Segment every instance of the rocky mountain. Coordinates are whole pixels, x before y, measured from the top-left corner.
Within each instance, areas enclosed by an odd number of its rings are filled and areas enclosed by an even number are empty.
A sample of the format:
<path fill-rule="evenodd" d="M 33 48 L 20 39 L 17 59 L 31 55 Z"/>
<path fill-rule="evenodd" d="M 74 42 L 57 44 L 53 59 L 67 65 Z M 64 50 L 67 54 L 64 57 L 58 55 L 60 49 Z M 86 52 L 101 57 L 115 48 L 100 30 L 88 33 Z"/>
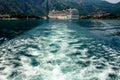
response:
<path fill-rule="evenodd" d="M 112 4 L 107 2 L 108 1 L 102 0 L 48 0 L 49 2 L 48 7 L 49 5 L 49 10 L 55 9 L 58 10 L 62 10 L 68 8 L 77 8 L 79 11 L 81 16 L 82 15 L 86 15 L 95 13 L 100 12 L 107 12 L 116 14 L 120 15 L 120 3 L 116 4 Z M 42 15 L 46 15 L 47 13 L 47 8 L 46 6 L 47 0 L 0 0 L 0 14 L 20 14 L 22 13 L 27 14 Z"/>

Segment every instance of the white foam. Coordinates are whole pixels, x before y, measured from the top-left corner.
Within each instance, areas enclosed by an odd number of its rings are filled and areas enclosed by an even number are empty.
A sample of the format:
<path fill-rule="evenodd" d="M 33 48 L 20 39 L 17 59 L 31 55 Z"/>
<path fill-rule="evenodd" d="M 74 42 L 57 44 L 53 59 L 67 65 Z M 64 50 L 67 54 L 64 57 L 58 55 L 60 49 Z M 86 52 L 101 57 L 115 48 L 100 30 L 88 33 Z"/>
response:
<path fill-rule="evenodd" d="M 0 65 L 5 67 L 5 71 L 4 69 L 2 73 L 5 75 L 1 75 L 1 72 L 0 75 L 0 79 L 3 80 L 7 80 L 7 78 L 11 73 L 13 71 L 17 71 L 21 73 L 10 80 L 33 80 L 38 78 L 38 80 L 84 80 L 89 80 L 93 78 L 97 78 L 100 80 L 106 80 L 106 79 L 110 73 L 114 73 L 116 72 L 112 70 L 112 67 L 106 59 L 102 58 L 98 58 L 98 56 L 94 55 L 92 57 L 88 58 L 86 58 L 86 56 L 90 55 L 89 51 L 90 49 L 94 51 L 96 50 L 97 55 L 98 54 L 97 50 L 100 50 L 97 48 L 103 48 L 103 51 L 106 51 L 106 53 L 112 53 L 111 57 L 115 56 L 114 57 L 118 62 L 120 59 L 118 59 L 117 55 L 112 55 L 118 53 L 117 51 L 105 45 L 103 45 L 100 41 L 100 43 L 86 36 L 85 35 L 85 34 L 80 33 L 80 37 L 75 38 L 77 37 L 74 34 L 70 35 L 69 32 L 76 32 L 73 30 L 69 29 L 68 25 L 64 23 L 62 24 L 54 24 L 56 23 L 49 25 L 49 27 L 51 31 L 52 32 L 48 35 L 47 36 L 41 35 L 39 33 L 40 28 L 38 27 L 36 33 L 36 29 L 33 30 L 29 32 L 29 36 L 28 34 L 23 34 L 25 35 L 20 37 L 22 38 L 14 39 L 7 43 L 5 43 L 3 47 L 0 47 L 2 49 L 1 53 L 5 52 L 5 55 L 0 58 L 1 61 L 2 59 L 2 63 Z M 20 61 L 19 61 L 22 65 L 16 68 L 13 68 L 13 66 L 5 65 L 2 64 L 5 63 L 10 63 L 10 60 L 6 60 L 6 58 L 15 57 L 17 54 L 20 59 Z M 28 54 L 32 55 L 32 59 L 36 59 L 35 60 L 40 63 L 36 66 L 31 65 L 31 57 L 26 56 L 22 55 L 18 55 L 20 51 L 27 51 L 26 54 Z M 99 62 L 107 66 L 103 69 L 98 69 L 95 67 L 100 65 Z M 28 47 L 25 45 L 36 45 L 36 46 L 41 49 L 36 49 L 32 47 Z M 87 45 L 84 47 L 85 48 L 79 49 L 75 47 L 82 47 L 85 43 Z M 76 52 L 81 54 L 79 54 L 72 56 L 67 56 L 70 54 L 75 54 Z M 84 67 L 84 64 L 87 65 L 86 61 L 87 62 L 91 62 L 88 64 L 89 65 Z M 6 49 L 11 49 L 12 51 L 12 53 L 11 53 Z M 50 46 L 50 44 L 55 44 L 52 46 Z M 120 75 L 119 73 L 115 73 L 119 75 Z M 94 43 L 98 43 L 99 44 L 94 44 Z M 69 43 L 73 43 L 72 45 Z M 98 52 L 101 54 L 104 54 L 102 53 Z M 55 52 L 53 51 L 58 50 Z M 117 71 L 120 72 L 120 70 Z M 25 40 L 24 38 L 25 36 Z M 88 43 L 87 41 L 88 39 Z M 91 43 L 90 41 L 91 39 Z M 8 54 L 9 52 L 9 56 Z"/>
<path fill-rule="evenodd" d="M 58 65 L 56 65 L 52 72 L 51 77 L 52 75 L 51 79 L 54 80 L 59 80 L 57 79 L 61 80 L 65 80 L 65 76 L 66 75 L 62 74 L 61 69 Z"/>
<path fill-rule="evenodd" d="M 28 48 L 28 54 L 30 54 L 34 56 L 37 56 L 41 53 L 37 50 L 32 48 Z"/>

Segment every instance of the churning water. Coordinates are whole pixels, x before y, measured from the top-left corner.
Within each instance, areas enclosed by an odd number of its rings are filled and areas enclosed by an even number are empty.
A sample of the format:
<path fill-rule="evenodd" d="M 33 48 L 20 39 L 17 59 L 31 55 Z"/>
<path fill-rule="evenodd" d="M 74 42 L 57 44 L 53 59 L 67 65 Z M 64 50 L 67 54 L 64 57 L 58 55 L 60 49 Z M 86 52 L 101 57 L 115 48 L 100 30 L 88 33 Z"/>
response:
<path fill-rule="evenodd" d="M 73 21 L 59 21 L 52 20 L 48 21 L 43 21 L 44 23 L 40 25 L 36 25 L 36 27 L 32 28 L 28 31 L 26 31 L 20 35 L 15 37 L 10 40 L 3 41 L 5 42 L 0 45 L 0 80 L 120 80 L 120 54 L 119 43 L 120 39 L 118 35 L 120 31 L 116 32 L 118 33 L 117 35 L 115 30 L 119 30 L 120 28 L 120 24 L 112 21 L 103 21 L 99 20 L 97 21 L 93 20 Z M 14 25 L 14 22 L 10 23 Z"/>

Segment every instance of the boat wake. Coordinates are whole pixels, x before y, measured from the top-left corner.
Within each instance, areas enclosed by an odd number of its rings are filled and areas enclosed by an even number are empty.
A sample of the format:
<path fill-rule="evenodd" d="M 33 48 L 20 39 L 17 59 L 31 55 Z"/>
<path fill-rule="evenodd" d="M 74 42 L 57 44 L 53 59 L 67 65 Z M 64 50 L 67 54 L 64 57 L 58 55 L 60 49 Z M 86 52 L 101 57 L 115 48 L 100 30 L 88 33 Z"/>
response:
<path fill-rule="evenodd" d="M 64 22 L 55 22 L 53 23 L 49 23 L 45 24 L 27 32 L 19 37 L 11 40 L 7 42 L 0 46 L 0 80 L 119 80 L 120 78 L 120 54 L 119 56 L 120 51 L 118 51 L 110 47 L 104 43 L 104 41 L 95 40 L 91 37 L 89 37 L 84 33 L 78 32 L 75 30 L 70 28 L 71 26 L 76 27 L 78 27 L 78 25 L 74 24 L 71 22 L 66 23 Z"/>

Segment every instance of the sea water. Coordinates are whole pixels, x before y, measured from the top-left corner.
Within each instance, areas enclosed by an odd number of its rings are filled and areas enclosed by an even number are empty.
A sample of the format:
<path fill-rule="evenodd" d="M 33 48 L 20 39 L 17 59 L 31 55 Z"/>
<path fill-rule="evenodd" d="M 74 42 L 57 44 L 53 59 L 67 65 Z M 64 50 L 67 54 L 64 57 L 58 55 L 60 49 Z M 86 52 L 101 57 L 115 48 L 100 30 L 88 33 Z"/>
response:
<path fill-rule="evenodd" d="M 16 21 L 0 21 L 1 34 L 0 39 L 1 39 L 0 50 L 0 80 L 120 80 L 120 31 L 120 25 L 119 20 L 36 20 L 20 20 Z"/>

